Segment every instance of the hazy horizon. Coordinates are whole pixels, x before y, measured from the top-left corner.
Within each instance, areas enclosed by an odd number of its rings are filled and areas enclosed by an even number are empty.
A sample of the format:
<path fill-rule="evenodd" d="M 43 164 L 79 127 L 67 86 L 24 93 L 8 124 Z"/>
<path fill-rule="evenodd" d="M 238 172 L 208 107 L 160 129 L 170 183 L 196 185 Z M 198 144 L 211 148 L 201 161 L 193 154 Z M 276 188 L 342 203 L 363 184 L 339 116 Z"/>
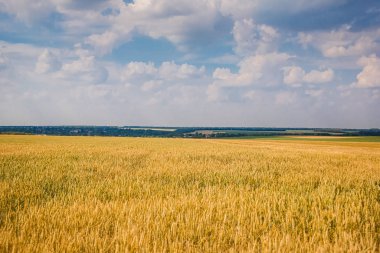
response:
<path fill-rule="evenodd" d="M 250 0 L 171 0 L 137 0 L 133 1 L 111 0 L 78 1 L 70 0 L 36 0 L 32 4 L 24 0 L 0 1 L 0 126 L 51 126 L 64 125 L 202 127 L 262 127 L 285 128 L 380 128 L 380 1 L 322 0 L 311 1 L 299 0 L 270 1 Z"/>
<path fill-rule="evenodd" d="M 211 126 L 213 125 L 207 126 L 202 126 L 182 125 L 184 126 L 179 125 L 175 126 L 176 125 L 0 125 L 0 127 L 74 127 L 72 128 L 79 127 L 115 127 L 120 128 L 124 127 L 131 128 L 152 128 L 156 129 L 163 128 L 173 129 L 180 128 L 197 128 L 202 129 L 200 128 L 211 129 L 230 129 L 228 128 L 235 129 L 245 129 L 243 128 L 252 129 L 333 129 L 331 130 L 338 129 L 344 130 L 357 129 L 380 129 L 375 127 L 373 128 L 356 128 L 334 127 L 298 127 L 276 126 Z"/>

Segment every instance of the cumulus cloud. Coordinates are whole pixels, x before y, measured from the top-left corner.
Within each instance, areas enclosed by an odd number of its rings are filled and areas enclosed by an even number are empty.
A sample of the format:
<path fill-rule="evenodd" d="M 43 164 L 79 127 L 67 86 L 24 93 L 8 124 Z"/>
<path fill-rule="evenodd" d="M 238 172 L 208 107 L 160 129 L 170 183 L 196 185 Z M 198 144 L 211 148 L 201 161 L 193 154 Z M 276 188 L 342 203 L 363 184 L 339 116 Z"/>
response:
<path fill-rule="evenodd" d="M 141 88 L 142 91 L 150 91 L 158 89 L 163 83 L 163 81 L 161 80 L 151 80 L 149 81 L 148 81 L 144 83 L 143 84 Z"/>
<path fill-rule="evenodd" d="M 361 29 L 355 29 L 347 26 L 337 29 L 340 18 L 330 24 L 331 18 L 321 26 L 317 20 L 313 30 L 302 30 L 302 24 L 293 29 L 294 22 L 313 14 L 320 15 L 326 8 L 326 14 L 331 13 L 328 7 L 346 4 L 346 0 L 318 0 L 314 1 L 298 0 L 193 0 L 137 0 L 133 1 L 111 0 L 37 0 L 32 3 L 24 0 L 0 1 L 0 10 L 2 17 L 0 28 L 4 40 L 25 42 L 21 43 L 0 42 L 0 108 L 19 108 L 19 113 L 0 109 L 0 119 L 18 118 L 19 122 L 27 122 L 31 119 L 39 120 L 29 112 L 40 109 L 43 115 L 59 115 L 63 120 L 72 119 L 74 124 L 83 123 L 104 124 L 104 120 L 120 123 L 151 124 L 211 124 L 226 123 L 239 125 L 248 118 L 247 124 L 295 124 L 293 118 L 302 123 L 302 118 L 317 107 L 321 109 L 312 116 L 318 124 L 328 110 L 339 124 L 336 115 L 343 115 L 341 107 L 350 108 L 350 115 L 361 115 L 366 111 L 374 120 L 379 113 L 371 108 L 378 108 L 379 66 L 379 51 L 380 31 L 376 25 L 367 26 L 363 20 Z M 335 80 L 346 84 L 344 92 L 334 85 L 314 85 L 321 83 L 331 83 Z M 360 22 L 352 14 L 333 8 L 335 12 L 350 16 L 351 23 Z M 147 53 L 139 55 L 138 50 L 155 50 L 151 55 Z M 73 117 L 79 108 L 85 111 L 81 117 Z M 280 111 L 290 105 L 295 112 Z M 355 106 L 359 101 L 364 105 L 359 109 Z M 352 120 L 353 125 L 364 120 Z M 45 48 L 54 44 L 57 48 Z M 54 105 L 47 109 L 46 103 Z M 174 50 L 167 55 L 165 50 Z M 330 107 L 329 100 L 336 104 Z M 233 116 L 225 118 L 226 113 Z M 155 43 L 161 43 L 156 49 Z M 65 125 L 71 121 L 62 121 Z M 115 51 L 122 44 L 121 50 Z M 290 120 L 289 114 L 295 115 Z M 306 114 L 305 107 L 310 108 Z"/>
<path fill-rule="evenodd" d="M 240 70 L 236 73 L 232 73 L 230 69 L 226 68 L 216 68 L 213 74 L 214 82 L 208 86 L 208 98 L 212 101 L 220 99 L 222 93 L 221 89 L 231 87 L 246 87 L 248 86 L 265 87 L 275 86 L 281 83 L 281 70 L 291 56 L 285 53 L 272 52 L 274 53 L 263 54 L 250 56 L 245 58 L 238 64 Z"/>
<path fill-rule="evenodd" d="M 79 59 L 63 64 L 62 68 L 57 74 L 58 77 L 67 80 L 83 83 L 97 84 L 104 83 L 107 79 L 108 75 L 108 71 L 101 64 L 97 63 L 94 56 L 80 56 Z"/>
<path fill-rule="evenodd" d="M 374 51 L 379 47 L 373 38 L 365 36 L 360 36 L 356 41 L 351 44 L 346 43 L 344 43 L 349 45 L 337 45 L 327 46 L 323 48 L 323 54 L 327 57 L 337 57 L 352 56 L 364 54 Z"/>
<path fill-rule="evenodd" d="M 189 41 L 195 42 L 199 40 L 215 39 L 212 37 L 218 37 L 218 23 L 222 18 L 215 2 L 211 1 L 198 0 L 192 1 L 177 1 L 174 5 L 172 1 L 166 0 L 153 1 L 137 0 L 126 5 L 118 5 L 119 14 L 115 17 L 111 17 L 112 23 L 105 32 L 98 34 L 93 34 L 88 37 L 86 42 L 91 45 L 102 54 L 110 52 L 116 46 L 129 40 L 136 34 L 148 36 L 154 39 L 164 38 L 176 45 L 179 50 L 186 51 L 190 45 Z"/>
<path fill-rule="evenodd" d="M 128 41 L 137 34 L 148 36 L 155 39 L 164 38 L 176 45 L 178 49 L 185 51 L 199 43 L 203 45 L 211 40 L 215 41 L 225 37 L 228 31 L 224 30 L 226 23 L 236 21 L 236 37 L 243 36 L 241 32 L 241 26 L 247 26 L 252 30 L 249 38 L 254 44 L 261 43 L 257 46 L 260 50 L 269 51 L 264 48 L 270 44 L 266 40 L 275 36 L 275 29 L 267 25 L 253 25 L 241 20 L 249 20 L 258 13 L 267 11 L 269 9 L 279 12 L 292 13 L 321 8 L 328 6 L 341 4 L 345 0 L 326 1 L 328 0 L 309 1 L 301 0 L 283 1 L 279 3 L 273 0 L 269 1 L 249 0 L 196 0 L 192 1 L 178 0 L 174 2 L 170 0 L 159 0 L 153 1 L 137 0 L 126 3 L 120 0 L 96 0 L 92 1 L 54 0 L 36 0 L 31 6 L 27 0 L 14 0 L 10 1 L 0 0 L 0 12 L 5 12 L 13 15 L 28 25 L 37 22 L 46 22 L 49 18 L 54 22 L 54 26 L 64 29 L 74 40 L 86 36 L 85 43 L 94 47 L 95 51 L 101 55 L 108 54 L 116 47 Z M 244 50 L 244 42 L 240 40 Z"/>
<path fill-rule="evenodd" d="M 101 34 L 94 34 L 89 36 L 86 40 L 86 44 L 88 44 L 92 46 L 98 54 L 103 55 L 110 53 L 118 42 L 119 41 L 120 41 L 122 37 L 118 36 L 115 32 L 109 31 L 107 31 Z"/>
<path fill-rule="evenodd" d="M 235 22 L 234 27 L 233 34 L 237 43 L 236 51 L 242 53 L 254 49 L 261 53 L 268 52 L 275 47 L 274 39 L 278 38 L 278 33 L 276 29 L 268 25 L 262 24 L 256 24 L 252 21 L 252 17 L 255 13 L 266 10 L 268 6 L 281 12 L 287 12 L 291 13 L 340 4 L 343 0 L 330 1 L 322 0 L 310 2 L 302 0 L 282 2 L 279 7 L 278 1 L 268 2 L 245 0 L 214 0 L 210 1 L 202 0 L 189 1 L 181 0 L 176 1 L 174 5 L 171 0 L 161 0 L 153 1 L 137 0 L 125 6 L 119 6 L 120 14 L 113 19 L 113 24 L 105 33 L 92 35 L 88 38 L 88 42 L 96 47 L 100 46 L 105 48 L 100 52 L 108 52 L 116 45 L 115 41 L 128 41 L 134 33 L 146 35 L 155 39 L 160 38 L 164 38 L 176 45 L 178 49 L 186 51 L 190 45 L 190 42 L 205 40 L 216 40 L 223 37 L 224 31 L 219 30 L 223 23 L 227 19 L 231 19 Z"/>
<path fill-rule="evenodd" d="M 19 78 L 30 81 L 29 78 L 35 73 L 36 61 L 43 52 L 45 48 L 41 48 L 27 44 L 15 43 L 16 44 L 0 41 L 0 71 L 2 71 L 0 78 L 0 86 L 5 84 L 10 85 L 15 85 L 19 82 Z M 45 82 L 45 80 L 41 80 L 41 82 Z"/>
<path fill-rule="evenodd" d="M 136 34 L 141 34 L 155 39 L 164 38 L 176 45 L 179 50 L 186 51 L 198 41 L 204 43 L 210 40 L 217 40 L 224 37 L 226 31 L 220 30 L 226 20 L 231 19 L 234 21 L 234 27 L 233 34 L 237 43 L 236 50 L 239 53 L 243 53 L 249 50 L 255 50 L 261 53 L 268 52 L 275 47 L 274 39 L 278 38 L 278 33 L 276 29 L 268 25 L 262 24 L 256 24 L 252 21 L 252 17 L 256 12 L 265 11 L 268 5 L 280 12 L 295 12 L 308 10 L 336 4 L 344 1 L 325 1 L 323 0 L 310 2 L 301 0 L 293 1 L 281 4 L 282 8 L 277 8 L 278 2 L 269 3 L 258 1 L 253 1 L 241 0 L 235 1 L 215 0 L 209 1 L 201 0 L 189 1 L 179 0 L 174 3 L 169 0 L 148 1 L 142 0 L 136 0 L 126 5 L 114 4 L 117 9 L 119 14 L 115 17 L 111 17 L 112 23 L 103 33 L 97 33 L 90 35 L 85 42 L 95 47 L 101 55 L 111 52 L 113 48 L 124 42 L 128 41 Z M 290 7 L 295 5 L 297 8 Z"/>
<path fill-rule="evenodd" d="M 35 46 L 23 43 L 12 43 L 0 40 L 0 51 L 2 55 L 10 60 L 12 60 L 22 58 L 28 58 L 26 59 L 34 58 L 34 60 L 42 53 L 45 48 L 42 48 Z"/>
<path fill-rule="evenodd" d="M 53 1 L 43 0 L 39 0 L 33 1 L 33 4 L 26 0 L 14 0 L 10 1 L 4 0 L 0 0 L 0 12 L 5 12 L 13 15 L 19 20 L 28 24 L 32 24 L 36 22 L 44 21 L 55 9 L 55 5 L 54 5 Z"/>
<path fill-rule="evenodd" d="M 371 88 L 380 87 L 380 57 L 379 59 L 376 55 L 372 55 L 368 57 L 361 57 L 358 62 L 359 65 L 363 67 L 362 71 L 356 76 L 357 80 L 353 85 L 359 88 Z"/>
<path fill-rule="evenodd" d="M 161 78 L 168 80 L 195 78 L 204 75 L 205 71 L 205 67 L 203 66 L 199 68 L 193 65 L 188 64 L 184 64 L 178 65 L 173 62 L 163 62 L 160 67 L 159 70 L 159 74 Z"/>
<path fill-rule="evenodd" d="M 334 72 L 332 69 L 328 69 L 324 71 L 313 70 L 308 73 L 307 72 L 303 78 L 303 80 L 307 83 L 327 83 L 332 81 L 334 77 Z"/>
<path fill-rule="evenodd" d="M 152 62 L 131 62 L 126 65 L 122 75 L 123 80 L 129 82 L 135 82 L 139 83 L 143 80 L 163 80 L 167 81 L 186 80 L 194 80 L 203 77 L 205 73 L 205 66 L 198 67 L 188 64 L 177 64 L 173 62 L 162 62 L 160 66 L 156 67 Z"/>
<path fill-rule="evenodd" d="M 213 77 L 217 83 L 221 86 L 227 87 L 255 85 L 259 85 L 268 86 L 277 84 L 278 78 L 278 73 L 281 68 L 286 61 L 290 58 L 290 55 L 284 53 L 280 53 L 274 52 L 274 53 L 255 55 L 245 58 L 238 64 L 239 68 L 238 73 L 232 73 L 230 69 L 226 68 L 216 68 L 213 74 Z"/>
<path fill-rule="evenodd" d="M 328 69 L 321 71 L 315 70 L 311 70 L 311 71 L 307 73 L 300 67 L 296 66 L 292 66 L 290 67 L 286 67 L 283 69 L 284 73 L 283 80 L 284 83 L 291 86 L 297 87 L 302 85 L 302 83 L 326 83 L 331 82 L 334 78 L 334 72 L 332 69 Z"/>
<path fill-rule="evenodd" d="M 293 67 L 288 67 L 284 68 L 284 76 L 283 80 L 285 84 L 286 84 L 297 87 L 297 86 L 301 86 L 303 79 L 305 75 L 305 71 L 301 68 L 297 66 L 291 66 Z"/>
<path fill-rule="evenodd" d="M 156 68 L 152 62 L 131 62 L 126 65 L 126 66 L 122 74 L 122 78 L 124 81 L 139 80 L 139 79 L 154 78 L 158 72 L 157 68 Z"/>
<path fill-rule="evenodd" d="M 28 0 L 14 0 L 10 1 L 4 0 L 0 0 L 0 12 L 11 14 L 18 20 L 23 22 L 28 25 L 34 25 L 40 23 L 46 23 L 46 20 L 54 14 L 64 15 L 71 19 L 76 19 L 76 23 L 80 20 L 85 20 L 89 21 L 90 15 L 99 17 L 95 13 L 96 11 L 100 11 L 107 7 L 117 6 L 118 0 L 83 0 L 79 1 L 73 0 L 35 0 L 32 5 Z M 66 20 L 61 20 L 61 22 L 66 22 Z M 93 25 L 92 21 L 89 25 Z"/>
<path fill-rule="evenodd" d="M 239 54 L 244 55 L 256 53 L 265 53 L 275 51 L 277 45 L 276 40 L 279 36 L 279 35 L 276 29 L 270 26 L 261 24 L 255 24 L 252 19 L 244 19 L 242 20 L 235 21 L 234 26 L 232 31 L 234 39 L 236 43 L 235 51 Z"/>
<path fill-rule="evenodd" d="M 237 20 L 251 17 L 254 11 L 258 4 L 258 1 L 250 1 L 230 0 L 221 0 L 220 3 L 220 9 L 223 14 L 223 15 L 230 16 Z"/>
<path fill-rule="evenodd" d="M 36 61 L 35 71 L 40 74 L 52 72 L 59 70 L 61 66 L 61 63 L 57 56 L 47 49 L 46 48 L 38 58 L 37 63 Z"/>
<path fill-rule="evenodd" d="M 328 31 L 323 31 L 308 33 L 299 33 L 298 38 L 299 43 L 305 47 L 310 45 L 316 48 L 326 57 L 332 58 L 343 57 L 350 57 L 366 55 L 377 52 L 380 48 L 380 44 L 377 42 L 380 38 L 380 29 L 374 30 L 355 32 L 351 31 L 349 26 L 346 26 L 338 30 Z"/>

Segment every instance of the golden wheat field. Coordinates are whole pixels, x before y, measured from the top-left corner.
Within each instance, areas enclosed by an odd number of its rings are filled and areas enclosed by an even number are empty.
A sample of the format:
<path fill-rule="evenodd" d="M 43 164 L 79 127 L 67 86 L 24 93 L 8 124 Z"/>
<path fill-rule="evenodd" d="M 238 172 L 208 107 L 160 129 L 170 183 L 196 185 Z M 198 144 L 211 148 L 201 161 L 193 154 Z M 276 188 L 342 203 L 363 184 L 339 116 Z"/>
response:
<path fill-rule="evenodd" d="M 309 140 L 276 140 L 264 139 L 242 140 L 138 138 L 74 137 L 19 136 L 0 135 L 0 252 L 379 252 L 380 236 L 380 142 L 345 142 Z"/>

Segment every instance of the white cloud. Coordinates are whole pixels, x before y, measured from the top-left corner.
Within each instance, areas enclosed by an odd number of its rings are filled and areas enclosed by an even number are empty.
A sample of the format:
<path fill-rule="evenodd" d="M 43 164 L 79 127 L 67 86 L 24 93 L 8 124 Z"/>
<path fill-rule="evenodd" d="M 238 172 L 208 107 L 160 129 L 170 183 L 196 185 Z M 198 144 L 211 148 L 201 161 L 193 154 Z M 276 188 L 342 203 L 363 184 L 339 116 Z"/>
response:
<path fill-rule="evenodd" d="M 301 86 L 303 79 L 305 75 L 305 71 L 300 67 L 296 66 L 291 66 L 293 67 L 288 67 L 284 68 L 284 77 L 283 79 L 284 83 L 295 87 Z"/>
<path fill-rule="evenodd" d="M 121 38 L 114 32 L 110 31 L 107 31 L 101 34 L 94 34 L 90 36 L 86 39 L 86 44 L 88 44 L 92 46 L 98 54 L 103 55 L 110 53 L 115 46 Z"/>
<path fill-rule="evenodd" d="M 89 21 L 89 16 L 96 16 L 99 18 L 101 14 L 97 15 L 95 13 L 107 8 L 118 6 L 119 0 L 83 0 L 79 1 L 73 0 L 34 0 L 32 5 L 29 0 L 14 0 L 10 1 L 6 0 L 0 0 L 0 12 L 4 12 L 13 15 L 17 19 L 29 25 L 46 22 L 47 18 L 54 13 L 62 14 L 67 16 L 67 18 L 61 22 L 66 22 L 68 18 L 75 19 L 78 23 L 81 20 L 85 20 Z M 93 23 L 89 22 L 88 25 Z"/>
<path fill-rule="evenodd" d="M 2 41 L 0 41 L 0 69 L 2 72 L 0 76 L 0 86 L 6 84 L 13 85 L 17 85 L 21 78 L 28 81 L 24 83 L 29 83 L 34 75 L 35 74 L 36 60 L 43 52 L 45 48 L 40 48 L 35 46 L 24 44 L 14 44 Z M 39 80 L 43 82 L 47 80 Z"/>
<path fill-rule="evenodd" d="M 380 87 L 380 57 L 379 59 L 376 55 L 372 55 L 368 57 L 361 57 L 359 61 L 358 62 L 359 65 L 363 67 L 362 71 L 357 75 L 357 80 L 354 84 L 354 86 L 361 88 L 369 88 Z"/>
<path fill-rule="evenodd" d="M 79 86 L 73 87 L 70 91 L 70 95 L 75 98 L 79 100 L 84 99 L 100 99 L 104 98 L 112 93 L 112 89 L 109 88 L 109 86 L 101 85 L 96 86 L 92 85 L 87 85 L 89 86 Z"/>
<path fill-rule="evenodd" d="M 310 44 L 312 44 L 314 39 L 313 35 L 310 33 L 300 32 L 297 37 L 297 39 L 298 43 L 302 45 L 305 50 L 309 45 Z"/>
<path fill-rule="evenodd" d="M 237 20 L 239 19 L 248 18 L 252 16 L 252 14 L 257 7 L 258 3 L 258 1 L 246 0 L 247 1 L 235 0 L 221 0 L 220 3 L 220 9 L 223 14 L 223 15 L 230 16 Z"/>
<path fill-rule="evenodd" d="M 126 65 L 126 66 L 122 74 L 122 79 L 125 81 L 132 81 L 134 80 L 154 78 L 158 72 L 157 68 L 156 68 L 152 62 L 144 63 L 146 62 L 131 62 Z"/>
<path fill-rule="evenodd" d="M 135 34 L 145 35 L 155 39 L 164 38 L 176 45 L 179 50 L 186 51 L 189 45 L 188 41 L 196 41 L 202 38 L 203 40 L 214 39 L 213 37 L 218 35 L 217 24 L 221 17 L 215 1 L 196 0 L 194 1 L 178 1 L 174 4 L 169 0 L 150 1 L 142 0 L 137 0 L 127 5 L 118 5 L 120 14 L 114 17 L 111 17 L 112 23 L 105 32 L 98 34 L 93 34 L 87 38 L 87 42 L 95 47 L 100 49 L 100 53 L 110 52 L 113 48 L 119 44 L 129 40 Z"/>
<path fill-rule="evenodd" d="M 232 73 L 229 68 L 216 68 L 213 73 L 213 83 L 208 86 L 208 99 L 211 101 L 225 99 L 223 92 L 223 88 L 234 87 L 246 87 L 250 86 L 263 87 L 267 87 L 279 85 L 282 81 L 282 69 L 291 56 L 284 53 L 273 52 L 268 54 L 253 55 L 243 59 L 238 65 L 240 70 L 236 73 Z"/>
<path fill-rule="evenodd" d="M 191 1 L 181 0 L 174 1 L 170 0 L 136 0 L 128 4 L 121 0 L 84 0 L 80 1 L 68 0 L 35 0 L 32 5 L 28 0 L 0 0 L 0 12 L 5 12 L 15 16 L 19 20 L 29 24 L 37 22 L 48 24 L 47 20 L 52 21 L 55 27 L 63 28 L 66 32 L 64 39 L 68 37 L 77 42 L 84 42 L 94 47 L 95 51 L 101 55 L 109 53 L 116 47 L 129 40 L 137 33 L 155 38 L 164 38 L 176 45 L 178 49 L 185 51 L 198 43 L 206 43 L 211 40 L 216 41 L 225 37 L 228 32 L 221 28 L 228 20 L 237 21 L 252 18 L 258 13 L 270 10 L 281 13 L 290 13 L 339 5 L 346 0 L 336 0 L 332 1 L 324 0 L 311 1 L 301 0 L 289 0 L 280 2 L 273 0 L 268 1 L 250 0 L 195 0 Z M 257 25 L 251 29 L 256 29 L 260 37 L 264 41 L 269 37 L 273 36 L 274 29 L 265 25 Z M 269 51 L 265 49 L 268 43 L 257 46 L 260 50 Z M 55 19 L 49 17 L 58 16 L 63 18 Z M 84 35 L 86 39 L 82 40 Z"/>
<path fill-rule="evenodd" d="M 184 64 L 178 65 L 173 62 L 163 62 L 159 68 L 159 75 L 162 79 L 169 80 L 194 78 L 202 76 L 205 72 L 205 67 L 203 66 L 199 68 L 193 65 L 188 64 Z"/>
<path fill-rule="evenodd" d="M 39 57 L 36 63 L 35 71 L 40 74 L 52 72 L 59 70 L 61 66 L 61 63 L 57 57 L 52 52 L 47 49 L 45 49 Z"/>
<path fill-rule="evenodd" d="M 94 56 L 80 56 L 77 60 L 67 63 L 63 65 L 61 70 L 57 73 L 57 77 L 67 80 L 73 81 L 79 83 L 99 84 L 103 83 L 107 80 L 108 76 L 108 72 L 101 64 L 97 63 Z"/>
<path fill-rule="evenodd" d="M 2 53 L 4 56 L 8 56 L 8 59 L 11 60 L 21 58 L 33 58 L 35 59 L 43 52 L 44 48 L 40 48 L 35 46 L 30 45 L 21 43 L 10 43 L 3 41 L 0 40 L 0 49 Z"/>
<path fill-rule="evenodd" d="M 113 49 L 123 43 L 128 41 L 136 34 L 140 34 L 155 38 L 164 38 L 176 45 L 179 50 L 186 51 L 197 43 L 206 43 L 210 40 L 217 40 L 225 37 L 227 31 L 220 29 L 227 20 L 236 21 L 234 33 L 239 44 L 236 50 L 250 50 L 251 45 L 245 45 L 244 39 L 248 39 L 247 44 L 254 44 L 256 49 L 261 53 L 268 52 L 268 48 L 273 46 L 271 42 L 277 33 L 275 29 L 266 25 L 249 24 L 249 20 L 255 13 L 269 9 L 281 12 L 296 12 L 338 4 L 345 1 L 338 0 L 334 1 L 320 0 L 311 2 L 303 0 L 284 1 L 280 3 L 273 0 L 268 2 L 245 0 L 195 0 L 191 1 L 179 0 L 175 1 L 169 0 L 136 0 L 128 4 L 120 0 L 97 0 L 91 1 L 85 0 L 81 1 L 65 0 L 35 0 L 32 5 L 26 0 L 0 0 L 0 11 L 12 14 L 18 19 L 28 24 L 39 22 L 44 23 L 51 16 L 58 15 L 65 18 L 59 19 L 54 19 L 55 25 L 66 30 L 66 38 L 71 35 L 71 39 L 77 42 L 81 40 L 87 44 L 93 46 L 97 54 L 102 55 L 110 53 Z M 105 15 L 103 11 L 108 11 L 112 15 Z M 245 29 L 248 33 L 247 35 L 240 29 Z"/>
<path fill-rule="evenodd" d="M 163 81 L 161 80 L 151 80 L 149 81 L 148 81 L 144 83 L 143 84 L 141 88 L 142 91 L 149 91 L 157 89 L 163 84 Z"/>
<path fill-rule="evenodd" d="M 52 1 L 44 0 L 35 0 L 32 5 L 31 2 L 27 0 L 14 0 L 10 1 L 6 0 L 0 0 L 0 12 L 4 12 L 9 13 L 15 16 L 19 20 L 27 24 L 31 24 L 37 22 L 43 21 L 55 10 L 55 6 Z"/>
<path fill-rule="evenodd" d="M 279 76 L 278 74 L 283 66 L 291 56 L 285 53 L 280 53 L 274 52 L 272 53 L 256 55 L 249 57 L 243 60 L 239 65 L 240 68 L 239 73 L 242 83 L 251 83 L 265 86 L 278 85 Z"/>
<path fill-rule="evenodd" d="M 238 74 L 233 74 L 229 68 L 216 68 L 213 73 L 213 78 L 219 80 L 231 80 L 236 79 L 238 78 Z"/>
<path fill-rule="evenodd" d="M 219 86 L 226 87 L 233 87 L 254 85 L 265 86 L 269 86 L 278 84 L 280 70 L 283 65 L 290 57 L 288 54 L 275 52 L 275 53 L 256 55 L 251 56 L 244 59 L 238 64 L 239 68 L 238 74 L 232 73 L 230 69 L 224 68 L 218 68 L 213 72 L 213 77 Z"/>
<path fill-rule="evenodd" d="M 241 55 L 248 55 L 256 53 L 265 53 L 275 51 L 277 44 L 277 39 L 279 35 L 276 29 L 270 26 L 261 24 L 255 24 L 252 19 L 245 19 L 241 20 L 235 21 L 234 26 L 232 31 L 234 39 L 236 43 L 235 52 Z"/>
<path fill-rule="evenodd" d="M 375 51 L 379 46 L 375 41 L 373 38 L 366 36 L 361 36 L 352 43 L 338 43 L 338 45 L 325 46 L 322 49 L 323 54 L 327 57 L 336 57 L 355 56 L 369 53 Z M 348 45 L 343 45 L 346 44 Z"/>
<path fill-rule="evenodd" d="M 298 38 L 299 43 L 305 47 L 311 45 L 321 51 L 322 54 L 326 57 L 332 58 L 341 57 L 352 57 L 366 55 L 373 53 L 380 50 L 380 46 L 378 42 L 377 42 L 380 38 L 380 29 L 367 31 L 355 32 L 350 31 L 350 27 L 347 26 L 340 29 L 327 32 L 326 31 L 309 33 L 299 33 Z"/>
<path fill-rule="evenodd" d="M 136 34 L 145 35 L 155 39 L 164 38 L 176 45 L 179 50 L 186 51 L 198 41 L 217 40 L 224 37 L 226 31 L 219 31 L 220 24 L 231 18 L 236 24 L 233 33 L 237 43 L 236 50 L 240 54 L 253 49 L 261 53 L 271 52 L 276 46 L 275 40 L 279 37 L 276 29 L 264 24 L 254 24 L 251 18 L 258 12 L 267 10 L 268 6 L 274 11 L 291 13 L 340 4 L 345 0 L 332 1 L 322 0 L 312 2 L 303 0 L 281 2 L 281 5 L 276 1 L 265 2 L 246 0 L 197 0 L 191 1 L 179 0 L 174 3 L 170 0 L 159 0 L 153 1 L 137 0 L 127 5 L 113 3 L 113 7 L 118 8 L 119 14 L 110 18 L 98 17 L 99 21 L 112 23 L 101 33 L 94 33 L 87 38 L 86 42 L 98 49 L 100 54 L 107 53 L 120 44 L 129 40 Z"/>
<path fill-rule="evenodd" d="M 306 74 L 305 75 L 303 78 L 303 80 L 307 83 L 327 83 L 332 81 L 334 77 L 334 72 L 332 69 L 328 69 L 323 71 L 313 70 Z"/>
<path fill-rule="evenodd" d="M 187 64 L 177 64 L 173 62 L 162 62 L 160 66 L 156 67 L 152 62 L 144 63 L 146 62 L 130 62 L 125 68 L 122 75 L 123 80 L 129 82 L 142 83 L 142 81 L 161 80 L 170 81 L 183 80 L 188 81 L 195 80 L 201 78 L 205 75 L 205 66 L 199 67 L 199 68 L 193 65 Z"/>
<path fill-rule="evenodd" d="M 323 71 L 313 70 L 307 73 L 300 67 L 296 66 L 290 66 L 292 67 L 287 67 L 283 68 L 284 73 L 283 80 L 285 84 L 296 87 L 300 86 L 303 83 L 326 83 L 331 82 L 334 78 L 334 71 L 331 69 L 327 69 Z"/>
<path fill-rule="evenodd" d="M 321 111 L 312 117 L 309 126 L 316 124 L 348 126 L 340 110 L 344 106 L 350 109 L 350 115 L 358 115 L 362 120 L 353 119 L 351 125 L 371 126 L 365 119 L 376 119 L 379 94 L 376 89 L 353 89 L 353 87 L 379 87 L 379 57 L 370 54 L 379 53 L 380 30 L 365 28 L 355 32 L 348 28 L 343 28 L 333 31 L 321 30 L 299 34 L 299 42 L 305 50 L 289 45 L 294 34 L 279 27 L 289 27 L 290 23 L 273 27 L 263 23 L 255 23 L 254 20 L 269 20 L 262 15 L 273 14 L 272 25 L 286 15 L 342 4 L 344 0 L 283 0 L 193 0 L 137 0 L 127 4 L 121 0 L 38 0 L 31 3 L 25 0 L 0 1 L 0 12 L 6 14 L 0 27 L 7 39 L 12 40 L 17 32 L 17 40 L 32 41 L 35 45 L 44 40 L 44 45 L 64 45 L 61 49 L 40 47 L 31 45 L 0 42 L 0 119 L 4 122 L 28 123 L 89 124 L 127 124 L 242 124 L 302 124 L 317 106 Z M 144 62 L 133 61 L 125 65 L 115 61 L 114 54 L 101 58 L 119 46 L 135 39 L 132 47 L 139 42 L 140 36 L 169 41 L 180 51 L 165 56 L 175 55 L 173 60 L 154 64 L 158 59 L 154 53 Z M 355 85 L 346 85 L 346 93 L 350 95 L 343 98 L 344 93 L 325 85 L 309 85 L 317 83 L 328 83 L 334 80 L 344 83 L 353 83 L 353 75 L 358 73 Z M 360 56 L 364 56 L 352 71 L 342 65 L 355 64 Z M 201 62 L 213 63 L 210 75 Z M 334 123 L 325 118 L 326 113 L 333 115 Z M 310 70 L 309 66 L 324 66 L 323 69 Z M 307 48 L 318 49 L 324 57 Z M 281 83 L 302 88 L 294 90 Z M 348 72 L 337 71 L 336 78 L 333 69 L 344 69 Z M 359 109 L 355 106 L 359 102 L 365 104 Z M 130 59 L 137 54 L 132 54 L 123 59 Z M 333 101 L 336 105 L 330 107 L 328 101 Z M 292 104 L 292 110 L 283 105 Z M 367 112 L 371 117 L 362 116 Z M 208 103 L 215 100 L 219 103 Z"/>

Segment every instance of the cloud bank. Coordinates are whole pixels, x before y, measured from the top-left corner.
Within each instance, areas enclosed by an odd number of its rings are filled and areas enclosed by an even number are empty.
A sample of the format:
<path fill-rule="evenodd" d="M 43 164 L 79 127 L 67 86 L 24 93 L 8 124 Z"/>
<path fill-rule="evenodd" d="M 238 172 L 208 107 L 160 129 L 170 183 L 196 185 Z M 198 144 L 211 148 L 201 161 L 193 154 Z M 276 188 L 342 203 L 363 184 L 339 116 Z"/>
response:
<path fill-rule="evenodd" d="M 90 124 L 107 125 L 245 126 L 324 127 L 380 127 L 380 82 L 380 20 L 378 16 L 379 2 L 374 0 L 361 1 L 359 6 L 355 1 L 339 0 L 296 1 L 222 0 L 197 0 L 193 1 L 145 0 L 126 1 L 118 0 L 75 1 L 71 0 L 38 0 L 31 4 L 26 0 L 0 1 L 0 125 Z"/>

